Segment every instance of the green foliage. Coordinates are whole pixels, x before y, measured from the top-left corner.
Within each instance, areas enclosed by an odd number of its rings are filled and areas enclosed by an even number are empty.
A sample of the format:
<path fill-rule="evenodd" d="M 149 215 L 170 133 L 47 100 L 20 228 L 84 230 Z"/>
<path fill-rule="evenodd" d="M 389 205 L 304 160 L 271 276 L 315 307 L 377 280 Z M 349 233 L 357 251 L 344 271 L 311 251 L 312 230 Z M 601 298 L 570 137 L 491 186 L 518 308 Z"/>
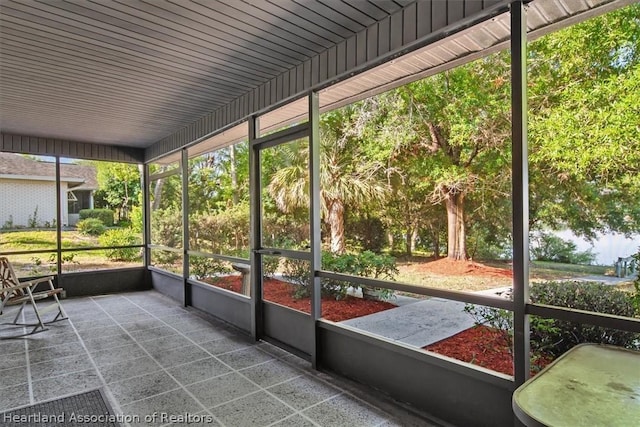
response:
<path fill-rule="evenodd" d="M 262 272 L 264 277 L 274 277 L 280 263 L 280 259 L 277 257 L 266 256 L 262 258 L 263 263 L 262 264 Z M 245 257 L 248 258 L 248 255 Z"/>
<path fill-rule="evenodd" d="M 540 261 L 547 261 L 571 264 L 592 264 L 595 259 L 595 255 L 590 249 L 582 252 L 578 251 L 575 242 L 567 241 L 549 233 L 540 232 L 536 234 L 531 240 L 531 248 L 530 252 L 533 259 Z"/>
<path fill-rule="evenodd" d="M 141 206 L 133 206 L 130 212 L 129 218 L 132 230 L 136 232 L 141 234 L 143 231 L 143 214 Z"/>
<path fill-rule="evenodd" d="M 634 268 L 637 274 L 633 283 L 634 289 L 631 295 L 631 301 L 635 309 L 637 317 L 640 317 L 640 247 L 638 251 L 633 257 L 635 263 Z"/>
<path fill-rule="evenodd" d="M 195 277 L 197 280 L 201 280 L 221 274 L 228 273 L 229 269 L 225 265 L 225 263 L 217 259 L 195 256 L 189 257 L 190 265 L 190 275 Z"/>
<path fill-rule="evenodd" d="M 545 283 L 535 283 L 531 288 L 531 301 L 535 303 L 630 317 L 635 316 L 635 308 L 628 294 L 609 285 L 591 283 L 569 282 L 549 282 Z M 533 329 L 534 324 L 532 320 L 531 340 L 551 353 L 557 356 L 565 352 L 577 344 L 588 342 L 607 344 L 621 346 L 628 348 L 640 348 L 640 334 L 580 323 L 551 319 L 546 319 L 538 329 Z"/>
<path fill-rule="evenodd" d="M 361 249 L 378 253 L 382 250 L 385 244 L 385 227 L 381 219 L 376 217 L 371 217 L 366 213 L 360 217 L 355 217 L 351 216 L 347 218 L 345 232 L 348 242 L 352 245 Z"/>
<path fill-rule="evenodd" d="M 311 293 L 311 274 L 309 262 L 307 261 L 295 259 L 285 259 L 283 267 L 283 278 L 290 282 L 294 285 L 293 290 L 293 297 L 297 299 L 310 297 Z"/>
<path fill-rule="evenodd" d="M 385 254 L 376 254 L 370 251 L 365 251 L 358 254 L 349 254 L 337 255 L 325 251 L 322 256 L 322 269 L 329 271 L 384 280 L 393 280 L 398 272 L 394 258 Z M 310 297 L 311 287 L 309 265 L 308 261 L 288 259 L 284 262 L 283 277 L 296 285 L 294 292 L 294 298 Z M 347 296 L 348 289 L 354 285 L 348 282 L 330 279 L 321 279 L 321 292 L 323 296 L 329 296 L 338 300 L 343 299 Z M 388 289 L 375 287 L 368 290 L 377 292 L 380 298 L 387 299 L 393 295 L 393 291 Z"/>
<path fill-rule="evenodd" d="M 153 211 L 151 221 L 151 239 L 153 244 L 166 246 L 173 248 L 177 248 L 181 247 L 182 239 L 182 216 L 180 211 L 176 209 L 171 208 L 167 209 L 160 209 Z"/>
<path fill-rule="evenodd" d="M 137 245 L 141 243 L 139 235 L 134 230 L 127 228 L 109 229 L 99 237 L 99 242 L 101 246 L 106 247 L 118 246 Z M 140 260 L 141 254 L 141 248 L 114 248 L 112 249 L 105 249 L 105 254 L 110 261 L 133 261 Z"/>
<path fill-rule="evenodd" d="M 104 226 L 109 227 L 114 226 L 114 212 L 109 209 L 83 209 L 79 211 L 79 218 L 82 220 L 92 218 L 98 219 L 102 222 Z"/>
<path fill-rule="evenodd" d="M 27 223 L 27 227 L 30 228 L 37 228 L 39 224 L 38 215 L 38 206 L 37 204 L 34 210 L 33 215 L 29 215 Z"/>
<path fill-rule="evenodd" d="M 637 95 L 640 85 L 640 6 L 635 4 L 543 37 L 531 44 L 530 70 L 529 125 L 531 193 L 530 204 L 532 228 L 569 228 L 578 235 L 594 238 L 597 232 L 615 231 L 629 233 L 640 230 L 640 205 L 636 202 L 640 196 L 640 129 L 637 125 L 637 118 L 640 112 L 640 99 Z"/>
<path fill-rule="evenodd" d="M 5 221 L 2 227 L 2 229 L 13 229 L 14 227 L 13 215 L 9 215 L 8 220 Z"/>
<path fill-rule="evenodd" d="M 80 221 L 75 225 L 77 229 L 81 234 L 93 236 L 99 236 L 105 232 L 106 228 L 104 224 L 101 220 L 97 218 L 93 218 L 89 217 Z"/>
<path fill-rule="evenodd" d="M 90 162 L 96 169 L 99 188 L 94 195 L 96 206 L 104 207 L 113 210 L 117 215 L 118 220 L 125 220 L 129 219 L 130 212 L 133 207 L 139 204 L 139 200 L 141 193 L 141 185 L 140 172 L 138 165 L 125 163 L 105 162 Z M 106 221 L 105 224 L 110 225 Z"/>
<path fill-rule="evenodd" d="M 191 247 L 195 250 L 234 255 L 243 250 L 248 250 L 249 244 L 249 206 L 248 202 L 244 202 L 213 213 L 197 215 L 191 217 L 190 224 Z"/>
<path fill-rule="evenodd" d="M 513 313 L 507 310 L 484 306 L 480 306 L 472 304 L 465 304 L 464 311 L 472 317 L 476 325 L 485 325 L 500 332 L 501 336 L 506 348 L 512 351 L 513 347 Z"/>

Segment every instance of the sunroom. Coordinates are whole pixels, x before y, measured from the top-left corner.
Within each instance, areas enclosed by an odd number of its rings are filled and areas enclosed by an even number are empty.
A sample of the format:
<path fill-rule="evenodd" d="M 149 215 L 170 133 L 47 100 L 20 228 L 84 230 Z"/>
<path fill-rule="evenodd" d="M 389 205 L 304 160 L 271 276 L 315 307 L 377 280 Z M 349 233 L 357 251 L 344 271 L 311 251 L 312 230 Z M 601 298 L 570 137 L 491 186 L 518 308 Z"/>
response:
<path fill-rule="evenodd" d="M 107 401 L 133 425 L 162 410 L 224 425 L 520 425 L 512 406 L 513 392 L 541 368 L 538 358 L 555 358 L 577 344 L 589 342 L 639 349 L 640 304 L 630 276 L 592 287 L 595 298 L 611 298 L 616 304 L 583 306 L 544 298 L 553 285 L 586 293 L 582 278 L 538 270 L 544 258 L 532 253 L 549 240 L 548 230 L 562 227 L 593 239 L 606 230 L 637 236 L 640 225 L 637 134 L 640 8 L 631 0 L 589 0 L 247 1 L 212 0 L 187 2 L 3 2 L 1 6 L 0 153 L 49 164 L 48 195 L 1 200 L 28 216 L 27 226 L 17 227 L 0 206 L 0 256 L 7 257 L 21 278 L 51 275 L 64 291 L 69 318 L 34 336 L 0 341 L 0 353 L 10 361 L 10 369 L 0 369 L 1 412 L 69 395 L 73 389 L 103 388 Z M 505 370 L 438 350 L 437 344 L 475 327 L 474 322 L 502 331 L 508 366 Z M 62 219 L 68 203 L 63 170 L 76 163 L 95 170 L 98 187 L 75 227 Z M 545 333 L 558 330 L 561 321 L 586 331 L 563 349 Z M 159 426 L 185 420 L 155 417 L 145 421 Z M 426 268 L 427 259 L 448 270 L 442 274 Z M 44 367 L 55 359 L 62 364 L 57 374 Z M 479 352 L 497 345 L 488 335 Z M 479 264 L 485 270 L 478 281 L 473 271 Z M 56 219 L 37 216 L 44 211 L 56 212 Z M 601 152 L 584 142 L 597 138 Z M 259 367 L 270 366 L 269 380 Z M 11 188 L 0 176 L 0 189 Z"/>

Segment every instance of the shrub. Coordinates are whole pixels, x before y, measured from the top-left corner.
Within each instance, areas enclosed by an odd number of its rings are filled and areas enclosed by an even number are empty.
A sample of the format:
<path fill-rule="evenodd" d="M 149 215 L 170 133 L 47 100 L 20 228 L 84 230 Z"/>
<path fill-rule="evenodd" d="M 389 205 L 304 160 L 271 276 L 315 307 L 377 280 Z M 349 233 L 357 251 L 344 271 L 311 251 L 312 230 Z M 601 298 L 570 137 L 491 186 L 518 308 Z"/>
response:
<path fill-rule="evenodd" d="M 140 244 L 140 236 L 131 229 L 125 228 L 123 229 L 112 229 L 107 231 L 99 237 L 99 242 L 101 246 L 123 246 Z M 115 248 L 113 249 L 106 249 L 105 253 L 108 259 L 112 261 L 135 261 L 140 259 L 141 255 L 141 248 Z"/>
<path fill-rule="evenodd" d="M 535 283 L 531 288 L 531 301 L 536 303 L 629 317 L 633 317 L 635 313 L 635 308 L 628 294 L 609 285 L 594 283 L 566 282 Z M 531 340 L 538 346 L 543 347 L 556 356 L 561 354 L 578 344 L 588 342 L 607 344 L 621 346 L 628 348 L 640 348 L 640 334 L 574 322 L 552 319 L 550 323 L 546 323 L 546 329 L 534 328 L 535 324 L 532 320 Z"/>
<path fill-rule="evenodd" d="M 182 241 L 182 214 L 176 209 L 160 209 L 152 212 L 151 223 L 151 232 L 152 244 L 161 245 L 173 248 L 180 248 Z M 177 259 L 179 255 L 175 254 Z"/>
<path fill-rule="evenodd" d="M 574 264 L 592 264 L 595 260 L 595 254 L 590 250 L 582 252 L 577 251 L 577 245 L 570 241 L 566 241 L 552 234 L 542 232 L 532 238 L 531 252 L 532 256 L 535 260 Z"/>
<path fill-rule="evenodd" d="M 83 209 L 79 211 L 79 218 L 82 220 L 91 218 L 95 218 L 100 220 L 105 226 L 109 227 L 113 226 L 114 222 L 114 211 L 107 209 Z"/>
<path fill-rule="evenodd" d="M 263 257 L 262 274 L 266 277 L 274 277 L 280 263 L 280 259 L 277 257 L 265 256 L 267 257 Z"/>
<path fill-rule="evenodd" d="M 365 217 L 348 217 L 346 226 L 347 238 L 364 250 L 369 250 L 375 252 L 380 252 L 385 244 L 386 231 L 384 225 L 380 219 L 366 215 Z"/>
<path fill-rule="evenodd" d="M 638 316 L 640 316 L 640 247 L 638 253 L 634 255 L 634 268 L 637 273 L 636 278 L 633 283 L 634 289 L 631 295 L 631 301 L 635 309 Z"/>
<path fill-rule="evenodd" d="M 322 268 L 329 271 L 379 279 L 393 280 L 398 271 L 395 265 L 395 259 L 388 255 L 376 254 L 370 251 L 365 251 L 359 254 L 350 254 L 336 255 L 324 252 L 322 256 Z M 309 263 L 305 261 L 287 259 L 284 264 L 283 277 L 297 285 L 294 292 L 294 298 L 301 298 L 310 296 L 310 274 Z M 323 296 L 329 296 L 338 300 L 346 297 L 348 290 L 353 285 L 348 282 L 323 278 L 321 282 L 321 291 Z M 386 299 L 392 295 L 393 291 L 383 288 L 368 288 L 379 293 L 381 297 Z"/>
<path fill-rule="evenodd" d="M 229 270 L 222 261 L 212 258 L 193 256 L 189 258 L 190 268 L 190 274 L 198 280 L 202 280 L 208 277 L 215 276 L 221 273 L 227 273 Z"/>
<path fill-rule="evenodd" d="M 99 236 L 105 232 L 106 228 L 104 224 L 100 219 L 94 218 L 88 218 L 78 222 L 76 225 L 77 230 L 84 235 Z"/>

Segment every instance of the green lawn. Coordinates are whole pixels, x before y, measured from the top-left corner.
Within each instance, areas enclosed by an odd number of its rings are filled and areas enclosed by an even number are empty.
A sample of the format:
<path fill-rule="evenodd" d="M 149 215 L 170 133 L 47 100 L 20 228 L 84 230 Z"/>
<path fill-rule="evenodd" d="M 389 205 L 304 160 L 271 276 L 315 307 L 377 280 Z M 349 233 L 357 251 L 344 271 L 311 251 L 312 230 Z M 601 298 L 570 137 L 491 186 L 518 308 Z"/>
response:
<path fill-rule="evenodd" d="M 14 231 L 9 232 L 2 230 L 0 234 L 0 252 L 51 250 L 47 253 L 15 255 L 9 256 L 17 275 L 21 277 L 43 275 L 55 273 L 57 267 L 56 254 L 56 230 L 36 230 Z M 107 259 L 105 249 L 86 251 L 72 251 L 63 253 L 63 272 L 93 270 L 141 265 L 141 262 L 115 262 Z M 76 231 L 62 231 L 62 249 L 84 248 L 100 246 L 97 237 L 83 235 Z"/>

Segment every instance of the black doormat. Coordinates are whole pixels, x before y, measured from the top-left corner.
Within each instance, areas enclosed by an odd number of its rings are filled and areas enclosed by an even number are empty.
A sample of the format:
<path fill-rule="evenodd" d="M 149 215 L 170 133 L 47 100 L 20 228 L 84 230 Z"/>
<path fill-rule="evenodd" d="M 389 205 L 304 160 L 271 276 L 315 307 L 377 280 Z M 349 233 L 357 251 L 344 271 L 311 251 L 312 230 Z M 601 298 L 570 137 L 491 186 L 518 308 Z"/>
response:
<path fill-rule="evenodd" d="M 97 389 L 78 394 L 7 411 L 0 413 L 0 426 L 31 427 L 78 427 L 82 426 L 119 427 L 120 425 L 101 389 Z"/>

